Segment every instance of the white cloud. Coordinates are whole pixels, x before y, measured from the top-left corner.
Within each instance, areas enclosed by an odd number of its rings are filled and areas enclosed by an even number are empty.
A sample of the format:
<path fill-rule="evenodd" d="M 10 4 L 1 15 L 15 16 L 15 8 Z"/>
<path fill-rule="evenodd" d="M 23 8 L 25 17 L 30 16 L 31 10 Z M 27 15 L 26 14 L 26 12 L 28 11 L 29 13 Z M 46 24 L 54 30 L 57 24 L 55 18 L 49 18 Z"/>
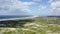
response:
<path fill-rule="evenodd" d="M 51 4 L 51 8 L 54 10 L 58 9 L 59 7 L 60 9 L 60 1 L 56 1 L 58 2 L 52 2 Z"/>
<path fill-rule="evenodd" d="M 60 1 L 60 0 L 53 0 L 54 2 L 59 1 Z"/>
<path fill-rule="evenodd" d="M 46 6 L 39 6 L 39 10 L 45 10 L 46 8 Z"/>
<path fill-rule="evenodd" d="M 51 5 L 52 9 L 55 9 L 60 8 L 60 1 L 56 2 L 53 2 Z"/>
<path fill-rule="evenodd" d="M 28 13 L 31 11 L 29 8 L 30 5 L 34 5 L 34 2 L 24 2 L 17 0 L 0 0 L 0 15 L 17 15 L 25 13 L 29 12 Z"/>
<path fill-rule="evenodd" d="M 49 3 L 60 1 L 60 0 L 48 0 L 48 4 Z"/>
<path fill-rule="evenodd" d="M 51 12 L 52 10 L 53 14 L 58 15 L 60 15 L 59 12 L 60 14 L 60 0 L 54 0 L 51 4 Z"/>
<path fill-rule="evenodd" d="M 48 0 L 48 3 L 52 3 L 53 0 Z"/>

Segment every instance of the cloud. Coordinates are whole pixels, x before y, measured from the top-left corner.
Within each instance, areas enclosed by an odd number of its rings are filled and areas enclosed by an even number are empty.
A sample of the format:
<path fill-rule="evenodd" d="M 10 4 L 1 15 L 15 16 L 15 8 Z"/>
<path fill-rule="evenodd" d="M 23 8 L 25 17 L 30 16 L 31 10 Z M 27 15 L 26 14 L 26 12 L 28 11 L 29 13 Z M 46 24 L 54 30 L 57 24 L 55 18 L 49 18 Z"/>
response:
<path fill-rule="evenodd" d="M 52 14 L 59 15 L 60 15 L 60 0 L 55 0 L 51 3 L 50 7 L 51 5 L 51 11 L 54 13 Z"/>
<path fill-rule="evenodd" d="M 48 0 L 48 4 L 49 3 L 60 1 L 60 0 Z"/>
<path fill-rule="evenodd" d="M 51 5 L 52 9 L 56 9 L 60 8 L 60 1 L 56 2 L 52 2 Z"/>
<path fill-rule="evenodd" d="M 48 3 L 52 3 L 53 0 L 48 0 Z"/>
<path fill-rule="evenodd" d="M 24 2 L 17 0 L 0 0 L 0 15 L 13 15 L 26 14 L 27 13 L 28 14 L 31 10 L 29 8 L 30 5 L 34 5 L 34 2 Z"/>
<path fill-rule="evenodd" d="M 42 11 L 46 9 L 46 6 L 39 6 L 39 10 L 43 10 Z"/>

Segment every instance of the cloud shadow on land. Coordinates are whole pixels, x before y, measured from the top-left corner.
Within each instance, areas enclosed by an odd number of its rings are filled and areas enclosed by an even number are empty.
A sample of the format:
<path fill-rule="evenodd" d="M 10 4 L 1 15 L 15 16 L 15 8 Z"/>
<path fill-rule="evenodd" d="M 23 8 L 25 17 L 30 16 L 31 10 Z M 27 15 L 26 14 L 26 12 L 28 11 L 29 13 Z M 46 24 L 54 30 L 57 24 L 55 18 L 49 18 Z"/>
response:
<path fill-rule="evenodd" d="M 0 27 L 12 27 L 13 28 L 17 26 L 24 27 L 23 25 L 27 23 L 27 22 L 31 22 L 30 23 L 34 21 L 35 20 L 30 19 L 26 19 L 24 20 L 10 20 L 4 21 L 0 21 Z"/>

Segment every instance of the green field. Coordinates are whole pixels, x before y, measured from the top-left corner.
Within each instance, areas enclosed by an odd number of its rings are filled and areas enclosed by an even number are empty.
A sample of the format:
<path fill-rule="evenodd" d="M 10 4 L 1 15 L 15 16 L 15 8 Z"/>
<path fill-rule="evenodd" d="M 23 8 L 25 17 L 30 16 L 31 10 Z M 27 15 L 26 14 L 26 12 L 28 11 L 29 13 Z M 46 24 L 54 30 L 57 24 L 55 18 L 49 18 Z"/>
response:
<path fill-rule="evenodd" d="M 50 17 L 40 17 L 32 19 L 35 21 L 31 22 L 28 22 L 22 26 L 16 26 L 16 28 L 12 28 L 4 27 L 0 27 L 0 34 L 60 34 L 60 18 Z"/>

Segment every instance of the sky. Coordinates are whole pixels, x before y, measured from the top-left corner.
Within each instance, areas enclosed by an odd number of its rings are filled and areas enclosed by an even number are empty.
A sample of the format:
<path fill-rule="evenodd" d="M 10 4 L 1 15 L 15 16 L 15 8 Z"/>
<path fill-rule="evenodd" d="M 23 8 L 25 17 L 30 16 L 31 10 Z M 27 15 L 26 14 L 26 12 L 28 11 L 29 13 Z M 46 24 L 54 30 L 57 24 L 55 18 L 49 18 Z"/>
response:
<path fill-rule="evenodd" d="M 34 15 L 47 16 L 52 15 L 56 16 L 60 16 L 60 0 L 0 0 L 0 15 Z"/>

